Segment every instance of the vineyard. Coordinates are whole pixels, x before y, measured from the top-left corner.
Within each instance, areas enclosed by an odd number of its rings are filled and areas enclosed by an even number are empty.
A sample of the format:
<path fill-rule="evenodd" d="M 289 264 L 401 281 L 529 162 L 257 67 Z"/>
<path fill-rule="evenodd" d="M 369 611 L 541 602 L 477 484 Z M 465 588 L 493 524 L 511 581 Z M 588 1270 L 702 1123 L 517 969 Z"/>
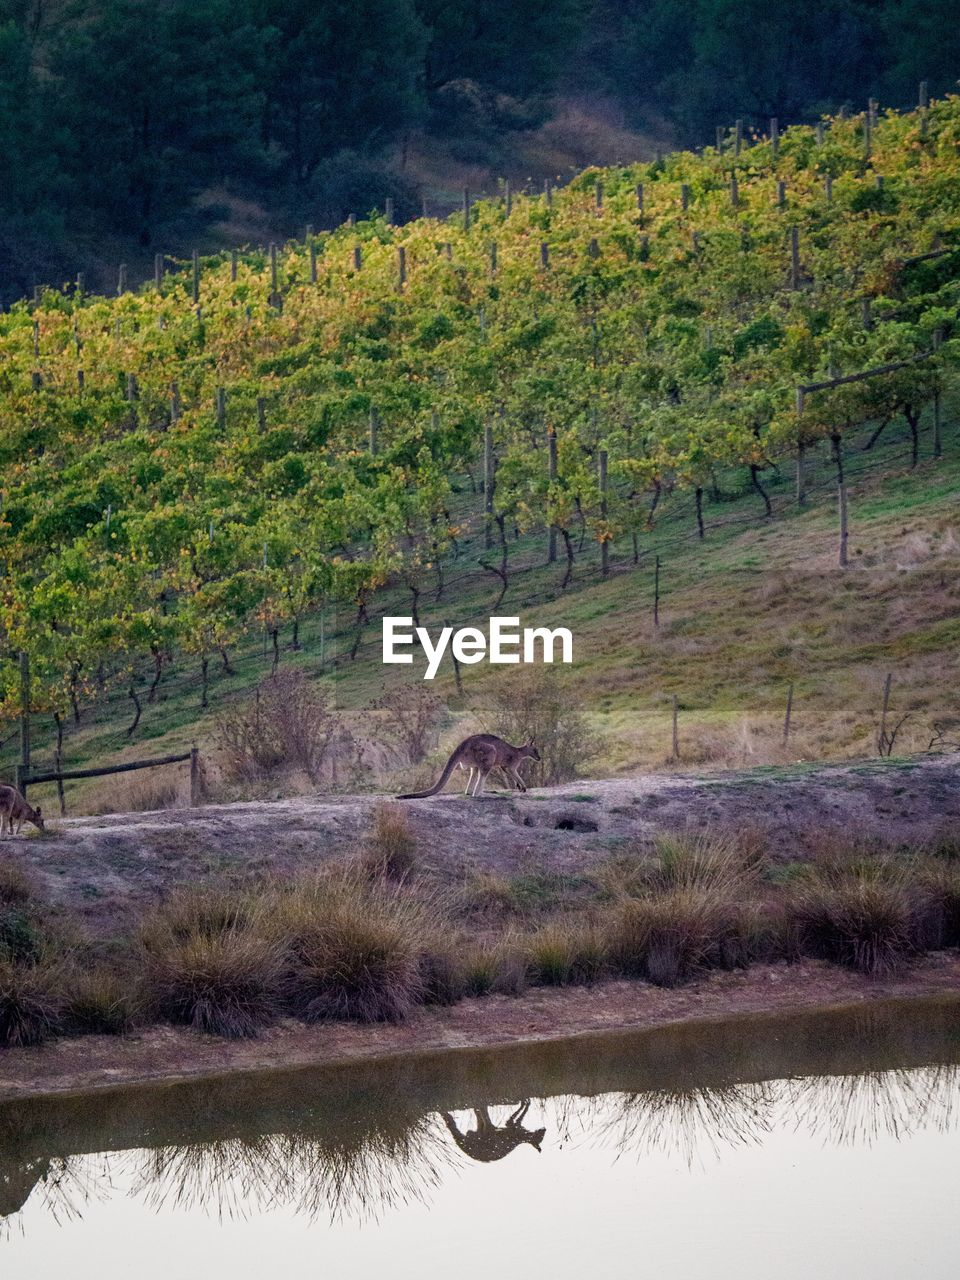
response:
<path fill-rule="evenodd" d="M 375 599 L 385 591 L 402 612 L 443 614 L 467 558 L 492 610 L 526 569 L 557 596 L 586 563 L 601 582 L 660 553 L 665 517 L 708 549 L 716 538 L 704 510 L 747 498 L 761 521 L 807 507 L 817 486 L 831 485 L 832 564 L 850 565 L 847 485 L 866 455 L 879 459 L 893 431 L 907 424 L 908 468 L 957 447 L 948 416 L 960 339 L 960 98 L 947 98 L 905 114 L 869 112 L 751 138 L 718 132 L 716 147 L 616 169 L 586 171 L 564 188 L 470 201 L 456 217 L 393 226 L 390 210 L 284 246 L 178 264 L 158 259 L 155 283 L 108 299 L 85 295 L 81 285 L 43 291 L 0 316 L 0 450 L 2 454 L 2 716 L 11 732 L 25 693 L 37 717 L 78 724 L 108 700 L 129 696 L 139 710 L 175 668 L 196 687 L 196 710 L 207 706 L 211 675 L 264 644 L 268 662 L 337 615 L 339 661 L 361 660 Z M 29 655 L 29 690 L 22 689 L 18 654 Z"/>

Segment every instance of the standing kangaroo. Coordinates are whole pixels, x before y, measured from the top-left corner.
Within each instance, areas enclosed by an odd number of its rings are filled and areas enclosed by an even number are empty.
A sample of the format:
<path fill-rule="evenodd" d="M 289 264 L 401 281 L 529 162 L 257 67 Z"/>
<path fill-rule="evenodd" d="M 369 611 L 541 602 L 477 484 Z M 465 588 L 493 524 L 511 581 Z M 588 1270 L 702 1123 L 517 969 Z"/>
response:
<path fill-rule="evenodd" d="M 7 831 L 10 835 L 19 834 L 24 821 L 29 821 L 39 830 L 44 830 L 44 823 L 39 806 L 34 810 L 14 786 L 0 784 L 0 838 Z"/>
<path fill-rule="evenodd" d="M 399 800 L 427 798 L 440 792 L 457 765 L 470 770 L 465 793 L 477 797 L 482 790 L 489 774 L 495 768 L 501 768 L 519 791 L 526 791 L 527 787 L 519 773 L 519 766 L 526 759 L 541 760 L 532 740 L 519 747 L 512 746 L 504 740 L 492 734 L 477 734 L 467 738 L 457 746 L 449 758 L 437 782 L 429 789 L 421 792 L 398 795 Z"/>
<path fill-rule="evenodd" d="M 527 1099 L 507 1119 L 504 1125 L 498 1127 L 491 1118 L 487 1107 L 473 1108 L 478 1128 L 462 1132 L 448 1113 L 441 1113 L 447 1128 L 459 1148 L 472 1159 L 482 1162 L 490 1162 L 502 1159 L 522 1144 L 532 1145 L 539 1154 L 546 1129 L 542 1128 L 535 1130 L 523 1129 L 523 1120 L 531 1103 Z"/>

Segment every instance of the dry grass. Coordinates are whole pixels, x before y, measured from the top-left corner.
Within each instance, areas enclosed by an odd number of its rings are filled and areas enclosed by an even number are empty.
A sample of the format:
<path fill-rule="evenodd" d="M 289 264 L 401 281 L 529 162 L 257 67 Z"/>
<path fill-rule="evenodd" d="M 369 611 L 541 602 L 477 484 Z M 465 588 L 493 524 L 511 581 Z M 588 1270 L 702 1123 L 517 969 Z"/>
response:
<path fill-rule="evenodd" d="M 406 821 L 386 805 L 374 825 L 370 846 L 379 853 L 376 874 L 360 860 L 315 874 L 252 886 L 180 890 L 148 914 L 129 939 L 114 940 L 106 962 L 103 950 L 83 942 L 79 925 L 53 914 L 14 873 L 3 881 L 15 901 L 0 907 L 0 1044 L 33 1044 L 54 1033 L 120 1032 L 145 1020 L 165 1020 L 225 1037 L 252 1036 L 283 1014 L 306 1020 L 400 1021 L 424 1004 L 448 1005 L 470 995 L 517 994 L 531 985 L 559 986 L 621 975 L 671 987 L 708 970 L 816 956 L 873 975 L 888 974 L 922 951 L 960 944 L 960 857 L 949 833 L 920 850 L 906 851 L 827 830 L 812 838 L 803 860 L 779 862 L 756 832 L 680 833 L 659 837 L 652 852 L 637 846 L 603 862 L 587 877 L 532 868 L 515 877 L 480 876 L 458 896 L 444 889 L 427 869 L 415 879 L 389 861 L 408 852 Z"/>
<path fill-rule="evenodd" d="M 412 874 L 416 865 L 416 841 L 406 812 L 400 804 L 384 801 L 376 806 L 372 828 L 359 859 L 361 872 L 371 880 L 382 879 L 402 881 Z"/>
<path fill-rule="evenodd" d="M 1 857 L 0 862 L 0 908 L 7 906 L 21 906 L 36 897 L 36 887 L 34 881 L 23 868 L 9 857 Z"/>
<path fill-rule="evenodd" d="M 132 812 L 149 812 L 188 807 L 190 800 L 189 780 L 181 767 L 168 766 L 164 768 L 123 775 L 91 784 L 83 794 L 82 812 L 92 816 Z"/>
<path fill-rule="evenodd" d="M 292 884 L 270 906 L 270 927 L 284 951 L 283 1001 L 292 1013 L 309 1021 L 339 1018 L 367 1022 L 403 1020 L 424 997 L 424 982 L 420 958 L 437 926 L 428 905 L 387 884 L 373 884 L 349 874 L 325 876 Z"/>
<path fill-rule="evenodd" d="M 64 1005 L 62 971 L 52 964 L 22 965 L 0 958 L 0 1047 L 22 1047 L 41 1043 L 61 1029 Z"/>
<path fill-rule="evenodd" d="M 594 982 L 603 975 L 607 962 L 607 946 L 602 931 L 591 924 L 572 923 L 568 921 L 553 921 L 541 927 L 528 938 L 526 948 L 529 981 L 534 985 L 559 986 Z"/>

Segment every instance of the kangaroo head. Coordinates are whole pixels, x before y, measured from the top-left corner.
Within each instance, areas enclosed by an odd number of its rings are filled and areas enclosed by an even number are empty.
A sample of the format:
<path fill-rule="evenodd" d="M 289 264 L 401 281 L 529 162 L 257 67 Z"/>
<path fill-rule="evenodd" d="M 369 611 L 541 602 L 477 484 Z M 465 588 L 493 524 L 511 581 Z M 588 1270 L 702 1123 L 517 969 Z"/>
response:
<path fill-rule="evenodd" d="M 528 1131 L 524 1140 L 534 1147 L 538 1153 L 541 1153 L 541 1145 L 546 1132 L 545 1127 L 534 1131 Z"/>
<path fill-rule="evenodd" d="M 538 762 L 542 759 L 535 745 L 533 736 L 521 747 L 521 752 L 525 758 L 530 758 Z"/>
<path fill-rule="evenodd" d="M 41 814 L 41 810 L 38 805 L 34 810 L 34 824 L 38 830 L 44 830 L 44 821 Z"/>

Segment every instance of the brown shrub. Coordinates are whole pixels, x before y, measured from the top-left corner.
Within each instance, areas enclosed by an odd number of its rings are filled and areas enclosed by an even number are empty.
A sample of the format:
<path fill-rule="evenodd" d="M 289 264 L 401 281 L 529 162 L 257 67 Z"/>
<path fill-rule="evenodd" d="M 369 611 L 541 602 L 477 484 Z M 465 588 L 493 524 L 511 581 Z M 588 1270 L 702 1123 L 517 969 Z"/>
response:
<path fill-rule="evenodd" d="M 491 699 L 490 716 L 494 732 L 516 745 L 533 738 L 541 759 L 540 763 L 529 761 L 524 767 L 524 776 L 530 781 L 535 779 L 544 785 L 557 784 L 574 779 L 582 766 L 597 755 L 601 741 L 589 728 L 587 720 L 573 697 L 564 687 L 557 672 L 546 666 L 526 668 L 498 679 Z"/>
<path fill-rule="evenodd" d="M 322 769 L 335 739 L 344 732 L 342 723 L 330 708 L 327 698 L 298 671 L 278 672 L 258 686 L 253 697 L 244 703 L 234 705 L 218 719 L 214 739 L 225 777 L 231 781 L 253 781 L 292 769 L 302 769 L 314 785 L 319 783 Z"/>

